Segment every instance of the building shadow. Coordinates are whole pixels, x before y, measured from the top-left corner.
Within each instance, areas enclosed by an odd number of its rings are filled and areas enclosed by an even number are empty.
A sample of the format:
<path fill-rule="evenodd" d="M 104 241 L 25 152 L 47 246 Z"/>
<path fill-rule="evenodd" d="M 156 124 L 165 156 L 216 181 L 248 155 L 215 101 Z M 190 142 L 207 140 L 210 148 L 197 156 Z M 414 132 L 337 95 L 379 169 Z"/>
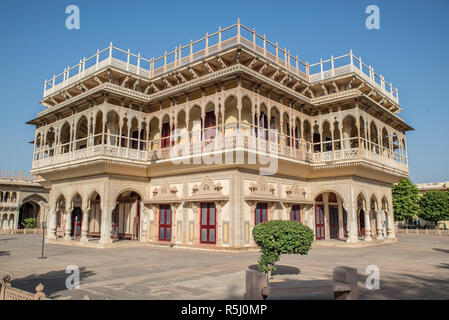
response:
<path fill-rule="evenodd" d="M 43 290 L 47 297 L 53 295 L 58 292 L 68 290 L 66 286 L 66 281 L 69 276 L 74 273 L 66 273 L 65 268 L 64 270 L 52 271 L 42 274 L 32 274 L 28 276 L 21 278 L 12 279 L 11 283 L 12 287 L 35 293 L 36 286 L 41 282 L 44 286 L 44 290 Z M 91 271 L 87 271 L 85 267 L 80 267 L 80 283 L 82 284 L 85 279 L 92 276 L 97 273 Z"/>
<path fill-rule="evenodd" d="M 0 251 L 0 256 L 6 256 L 10 255 L 10 251 Z"/>
<path fill-rule="evenodd" d="M 449 250 L 448 249 L 434 248 L 432 249 L 439 252 L 448 253 L 449 255 Z"/>
<path fill-rule="evenodd" d="M 0 241 L 4 241 L 15 240 L 18 238 L 0 238 Z"/>
<path fill-rule="evenodd" d="M 276 269 L 274 272 L 273 270 L 271 274 L 272 276 L 279 275 L 291 275 L 298 274 L 300 273 L 300 269 L 296 267 L 289 266 L 283 265 L 275 265 Z M 248 269 L 252 270 L 259 271 L 258 265 L 254 264 L 248 267 Z"/>

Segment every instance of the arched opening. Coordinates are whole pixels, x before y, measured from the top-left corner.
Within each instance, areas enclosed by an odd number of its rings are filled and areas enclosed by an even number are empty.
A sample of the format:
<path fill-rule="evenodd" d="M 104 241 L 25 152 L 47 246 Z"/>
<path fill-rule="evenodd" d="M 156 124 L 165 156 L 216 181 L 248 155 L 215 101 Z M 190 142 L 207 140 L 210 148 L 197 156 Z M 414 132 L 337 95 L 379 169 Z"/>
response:
<path fill-rule="evenodd" d="M 381 216 L 382 222 L 383 236 L 386 237 L 387 235 L 387 230 L 393 227 L 394 226 L 390 226 L 390 224 L 392 220 L 389 219 L 389 210 L 388 201 L 385 196 L 382 199 L 382 207 Z"/>
<path fill-rule="evenodd" d="M 394 160 L 399 161 L 400 161 L 400 157 L 399 142 L 398 138 L 396 133 L 393 133 L 392 138 L 393 143 L 392 148 L 393 146 L 393 152 Z"/>
<path fill-rule="evenodd" d="M 216 126 L 217 124 L 215 112 L 215 107 L 213 103 L 209 102 L 206 107 L 205 111 L 204 130 L 204 140 L 210 140 L 215 138 L 216 134 Z"/>
<path fill-rule="evenodd" d="M 130 135 L 130 148 L 133 149 L 137 150 L 139 145 L 139 130 L 138 121 L 136 117 L 135 117 L 131 120 Z"/>
<path fill-rule="evenodd" d="M 61 153 L 66 153 L 70 151 L 71 151 L 70 143 L 71 135 L 71 128 L 69 123 L 67 122 L 65 122 L 61 129 L 60 133 L 60 137 L 59 141 Z"/>
<path fill-rule="evenodd" d="M 160 139 L 159 120 L 159 119 L 155 117 L 150 122 L 150 138 L 149 136 L 150 142 L 150 148 L 153 152 L 154 151 L 159 149 Z"/>
<path fill-rule="evenodd" d="M 54 155 L 55 137 L 55 132 L 54 128 L 50 128 L 47 132 L 45 141 L 45 145 L 44 158 L 52 157 Z"/>
<path fill-rule="evenodd" d="M 107 114 L 105 128 L 106 138 L 107 144 L 114 146 L 118 146 L 119 144 L 119 131 L 120 125 L 119 116 L 115 111 L 111 111 Z"/>
<path fill-rule="evenodd" d="M 261 137 L 261 139 L 268 140 L 268 122 L 267 109 L 266 105 L 262 103 L 260 106 L 259 114 L 259 118 L 257 119 L 256 117 L 255 121 L 255 125 L 258 126 L 258 130 L 256 132 L 256 137 Z"/>
<path fill-rule="evenodd" d="M 140 236 L 140 204 L 141 198 L 139 194 L 133 191 L 123 191 L 117 198 L 115 207 L 112 213 L 112 235 L 113 239 L 126 239 L 137 240 Z"/>
<path fill-rule="evenodd" d="M 240 124 L 241 132 L 242 134 L 248 136 L 252 130 L 251 129 L 253 122 L 252 115 L 251 117 L 252 111 L 252 104 L 250 99 L 246 96 L 242 99 L 241 121 L 241 126 Z"/>
<path fill-rule="evenodd" d="M 40 158 L 41 145 L 41 141 L 42 137 L 40 133 L 36 136 L 36 138 L 34 144 L 35 148 L 34 149 L 34 160 L 39 160 Z"/>
<path fill-rule="evenodd" d="M 2 202 L 9 203 L 10 201 L 10 194 L 7 190 L 7 192 L 5 192 L 3 200 L 5 200 Z"/>
<path fill-rule="evenodd" d="M 333 125 L 334 128 L 333 133 L 333 140 L 334 140 L 333 144 L 334 150 L 341 150 L 341 140 L 339 124 L 336 120 Z"/>
<path fill-rule="evenodd" d="M 294 140 L 295 148 L 298 149 L 300 148 L 300 142 L 302 130 L 301 129 L 301 120 L 297 117 L 296 119 L 295 117 L 294 130 Z"/>
<path fill-rule="evenodd" d="M 101 234 L 101 219 L 102 215 L 101 204 L 101 199 L 99 194 L 95 192 L 94 192 L 89 199 L 90 209 L 88 217 L 88 235 L 92 237 L 99 237 Z"/>
<path fill-rule="evenodd" d="M 201 109 L 197 104 L 190 109 L 189 114 L 189 123 L 188 125 L 189 131 L 191 135 L 190 140 L 191 145 L 195 145 L 201 142 L 202 138 L 202 126 Z"/>
<path fill-rule="evenodd" d="M 75 238 L 79 238 L 81 235 L 82 217 L 83 219 L 82 208 L 82 200 L 81 196 L 77 193 L 72 199 L 72 203 L 71 222 L 71 236 Z"/>
<path fill-rule="evenodd" d="M 315 197 L 314 215 L 315 221 L 315 236 L 316 240 L 331 239 L 342 239 L 347 237 L 347 213 L 343 206 L 343 200 L 336 192 L 323 192 Z"/>
<path fill-rule="evenodd" d="M 285 112 L 283 115 L 283 123 L 282 134 L 283 134 L 281 138 L 282 138 L 281 143 L 286 146 L 289 147 L 291 146 L 291 135 L 290 120 L 288 114 Z"/>
<path fill-rule="evenodd" d="M 305 119 L 304 124 L 304 131 L 303 136 L 305 143 L 307 152 L 311 152 L 312 144 L 312 140 L 311 125 L 309 121 Z"/>
<path fill-rule="evenodd" d="M 76 128 L 76 135 L 75 148 L 76 150 L 83 149 L 87 147 L 88 127 L 88 121 L 87 119 L 84 115 L 78 122 Z"/>
<path fill-rule="evenodd" d="M 186 122 L 186 113 L 183 109 L 177 115 L 177 127 L 175 128 L 176 134 L 175 143 L 178 144 L 184 144 L 188 143 L 188 134 Z"/>
<path fill-rule="evenodd" d="M 355 119 L 353 116 L 347 115 L 343 120 L 343 148 L 345 149 L 349 149 L 358 148 L 358 131 Z"/>
<path fill-rule="evenodd" d="M 321 138 L 320 129 L 317 123 L 315 123 L 315 125 L 313 127 L 313 149 L 314 153 L 320 153 L 322 149 L 321 148 Z"/>
<path fill-rule="evenodd" d="M 382 130 L 382 154 L 388 157 L 391 157 L 390 150 L 390 137 L 388 132 L 385 127 Z"/>
<path fill-rule="evenodd" d="M 2 216 L 1 223 L 1 227 L 4 231 L 5 230 L 9 229 L 9 225 L 8 216 L 7 214 L 3 214 Z"/>
<path fill-rule="evenodd" d="M 16 192 L 12 192 L 11 197 L 11 203 L 16 203 L 17 201 L 17 194 Z"/>
<path fill-rule="evenodd" d="M 40 206 L 36 203 L 33 201 L 25 201 L 21 206 L 19 210 L 18 225 L 17 229 L 25 229 L 27 226 L 26 220 L 29 219 L 35 219 L 35 227 L 39 227 L 40 213 Z"/>
<path fill-rule="evenodd" d="M 324 143 L 323 144 L 323 151 L 327 152 L 332 151 L 332 134 L 330 129 L 330 125 L 328 121 L 324 121 L 323 124 L 322 138 Z"/>
<path fill-rule="evenodd" d="M 161 148 L 166 148 L 170 147 L 171 133 L 170 122 L 170 118 L 168 114 L 164 115 L 162 119 L 161 138 Z"/>
<path fill-rule="evenodd" d="M 237 106 L 237 99 L 236 97 L 231 95 L 231 96 L 227 97 L 225 101 L 225 116 L 224 120 L 225 126 L 225 135 L 228 136 L 232 136 L 236 134 L 236 131 L 238 127 L 239 116 L 239 112 Z"/>
<path fill-rule="evenodd" d="M 128 141 L 129 142 L 128 138 L 129 138 L 128 134 L 129 130 L 128 122 L 129 122 L 127 117 L 125 116 L 123 119 L 122 123 L 121 132 L 121 141 L 120 146 L 124 148 L 127 148 L 129 145 Z"/>
<path fill-rule="evenodd" d="M 103 114 L 100 110 L 96 115 L 95 119 L 94 138 L 94 145 L 98 145 L 103 143 L 102 139 L 103 131 Z"/>
<path fill-rule="evenodd" d="M 375 153 L 379 154 L 379 147 L 378 130 L 376 125 L 373 120 L 370 125 L 370 138 L 371 148 L 370 148 L 372 152 L 377 152 Z"/>
<path fill-rule="evenodd" d="M 272 107 L 270 113 L 271 117 L 270 118 L 270 141 L 279 143 L 279 137 L 280 133 L 282 136 L 282 129 L 280 125 L 280 114 L 279 110 L 275 107 Z"/>

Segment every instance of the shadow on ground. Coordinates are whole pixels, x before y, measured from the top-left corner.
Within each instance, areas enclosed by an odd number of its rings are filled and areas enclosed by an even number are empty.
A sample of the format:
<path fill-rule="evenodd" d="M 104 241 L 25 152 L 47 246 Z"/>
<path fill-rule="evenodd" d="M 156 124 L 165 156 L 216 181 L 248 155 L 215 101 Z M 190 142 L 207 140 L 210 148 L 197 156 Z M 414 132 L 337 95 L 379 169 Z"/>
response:
<path fill-rule="evenodd" d="M 298 274 L 300 273 L 300 269 L 295 267 L 283 265 L 276 265 L 276 270 L 271 273 L 272 276 L 279 275 L 285 275 Z M 259 271 L 258 265 L 254 264 L 248 267 L 248 269 L 252 270 Z"/>
<path fill-rule="evenodd" d="M 439 252 L 448 253 L 449 253 L 449 250 L 445 249 L 438 248 L 434 248 L 432 249 Z"/>
<path fill-rule="evenodd" d="M 44 286 L 44 292 L 47 297 L 53 295 L 58 292 L 67 290 L 66 283 L 67 278 L 74 273 L 66 273 L 66 270 L 61 270 L 57 271 L 52 271 L 42 274 L 33 274 L 26 277 L 13 279 L 11 282 L 12 286 L 17 288 L 31 292 L 35 292 L 35 287 L 41 282 Z M 79 267 L 80 275 L 80 282 L 91 276 L 95 275 L 95 272 L 85 270 L 85 267 Z"/>
<path fill-rule="evenodd" d="M 0 251 L 0 256 L 5 256 L 10 255 L 10 251 Z"/>
<path fill-rule="evenodd" d="M 420 276 L 409 274 L 397 274 L 380 281 L 380 289 L 371 291 L 366 288 L 364 279 L 362 283 L 359 276 L 360 299 L 396 299 L 425 300 L 430 299 L 434 300 L 443 299 L 449 299 L 449 276 L 447 277 L 442 276 L 436 277 L 428 276 L 424 275 Z M 449 268 L 449 264 L 445 264 L 442 268 Z"/>

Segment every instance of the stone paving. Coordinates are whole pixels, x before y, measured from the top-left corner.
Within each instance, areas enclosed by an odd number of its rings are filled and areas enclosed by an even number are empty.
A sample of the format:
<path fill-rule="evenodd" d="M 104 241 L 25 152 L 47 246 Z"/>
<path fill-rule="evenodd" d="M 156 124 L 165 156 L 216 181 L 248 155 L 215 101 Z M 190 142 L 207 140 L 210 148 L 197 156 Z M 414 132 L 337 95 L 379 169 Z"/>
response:
<path fill-rule="evenodd" d="M 70 246 L 54 244 L 46 244 L 45 259 L 40 260 L 41 236 L 14 234 L 0 236 L 0 276 L 7 272 L 11 274 L 13 279 L 13 286 L 30 291 L 40 282 L 44 283 L 46 295 L 55 299 L 81 299 L 86 294 L 92 299 L 241 299 L 245 289 L 245 269 L 257 262 L 258 252 L 236 252 L 197 250 L 192 249 L 149 246 L 137 247 L 122 247 L 102 249 Z M 276 278 L 315 279 L 330 278 L 334 266 L 343 265 L 357 268 L 359 273 L 359 283 L 362 299 L 449 299 L 449 238 L 445 236 L 399 234 L 398 242 L 359 248 L 350 248 L 315 245 L 307 256 L 288 255 L 281 258 L 279 271 L 272 277 Z M 365 288 L 366 267 L 373 264 L 379 267 L 381 280 L 379 290 L 371 291 Z M 68 265 L 79 266 L 81 273 L 81 289 L 67 290 L 65 284 L 68 276 L 65 272 Z"/>

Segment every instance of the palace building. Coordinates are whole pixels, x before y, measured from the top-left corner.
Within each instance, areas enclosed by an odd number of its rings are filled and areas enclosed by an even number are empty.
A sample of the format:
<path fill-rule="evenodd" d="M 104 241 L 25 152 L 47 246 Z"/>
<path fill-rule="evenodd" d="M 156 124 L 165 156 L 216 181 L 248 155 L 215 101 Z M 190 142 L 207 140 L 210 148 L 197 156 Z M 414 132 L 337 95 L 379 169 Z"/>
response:
<path fill-rule="evenodd" d="M 20 172 L 0 171 L 0 234 L 7 233 L 16 232 L 21 229 L 25 229 L 24 219 L 31 218 L 36 218 L 37 228 L 41 228 L 41 222 L 45 220 L 45 216 L 47 209 L 49 190 L 42 187 L 34 177 Z"/>
<path fill-rule="evenodd" d="M 243 249 L 255 246 L 250 232 L 257 223 L 275 219 L 295 219 L 313 228 L 317 240 L 336 239 L 348 243 L 395 240 L 391 186 L 402 178 L 409 176 L 405 133 L 413 129 L 397 115 L 401 110 L 397 89 L 352 52 L 310 64 L 239 22 L 176 48 L 160 57 L 147 59 L 141 55 L 109 46 L 45 81 L 41 104 L 46 108 L 27 124 L 35 125 L 34 152 L 31 173 L 41 177 L 41 183 L 50 189 L 47 240 L 106 244 L 125 239 L 151 243 L 219 249 Z"/>

